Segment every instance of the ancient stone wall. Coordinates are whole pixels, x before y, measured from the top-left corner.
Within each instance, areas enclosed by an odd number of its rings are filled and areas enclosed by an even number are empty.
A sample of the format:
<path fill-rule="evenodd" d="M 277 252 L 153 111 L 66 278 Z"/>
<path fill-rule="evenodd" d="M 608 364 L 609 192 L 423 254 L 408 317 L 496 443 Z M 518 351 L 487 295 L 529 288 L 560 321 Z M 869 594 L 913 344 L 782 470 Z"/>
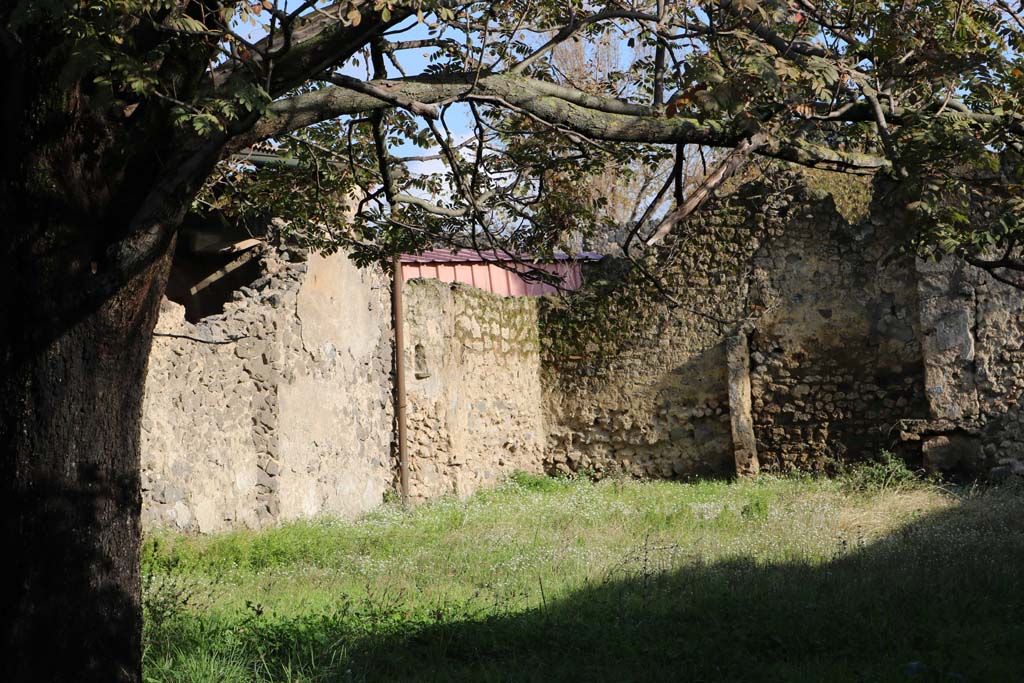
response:
<path fill-rule="evenodd" d="M 392 484 L 391 441 L 392 428 L 390 306 L 388 279 L 378 271 L 357 269 L 344 255 L 308 258 L 299 252 L 267 250 L 261 260 L 264 276 L 236 293 L 223 312 L 190 324 L 181 305 L 163 302 L 150 361 L 142 419 L 143 522 L 203 532 L 324 514 L 351 516 L 375 507 Z"/>
<path fill-rule="evenodd" d="M 636 476 L 671 477 L 707 474 L 727 474 L 734 468 L 724 341 L 713 321 L 699 318 L 682 322 L 667 315 L 608 359 L 583 357 L 546 359 L 544 370 L 546 408 L 549 440 L 545 466 L 549 471 L 585 473 L 600 476 L 618 471 Z M 542 328 L 544 334 L 558 334 L 558 328 Z"/>
<path fill-rule="evenodd" d="M 773 303 L 755 323 L 750 339 L 754 422 L 761 464 L 772 469 L 823 469 L 833 461 L 870 458 L 898 443 L 896 424 L 902 419 L 924 416 L 922 352 L 918 338 L 918 309 L 912 259 L 896 256 L 891 228 L 880 221 L 850 225 L 824 202 L 792 221 L 755 256 L 755 270 L 766 274 L 766 295 Z"/>
<path fill-rule="evenodd" d="M 975 288 L 976 322 L 973 331 L 975 349 L 974 370 L 980 410 L 984 423 L 980 450 L 983 454 L 982 466 L 987 469 L 998 468 L 992 472 L 997 477 L 1002 476 L 1008 469 L 1019 476 L 1024 476 L 1024 292 L 995 280 L 986 273 L 977 271 L 978 283 Z"/>
<path fill-rule="evenodd" d="M 614 257 L 588 268 L 590 289 L 567 298 L 505 298 L 462 285 L 414 279 L 405 290 L 407 392 L 411 498 L 415 503 L 447 494 L 466 495 L 516 470 L 679 478 L 801 468 L 827 471 L 839 461 L 873 457 L 886 448 L 921 454 L 930 469 L 1024 476 L 1024 296 L 958 261 L 916 262 L 898 252 L 899 217 L 850 210 L 850 180 L 841 177 L 823 184 L 810 175 L 775 173 L 771 184 L 755 178 L 679 229 L 665 245 L 656 276 L 670 297 L 621 296 L 611 308 L 590 293 L 602 282 L 631 277 L 623 292 L 638 287 L 638 269 L 626 272 Z M 359 270 L 343 255 L 310 258 L 294 249 L 267 249 L 259 260 L 262 277 L 237 291 L 223 312 L 189 324 L 180 305 L 163 303 L 150 365 L 142 423 L 144 522 L 203 532 L 319 515 L 351 516 L 370 509 L 395 488 L 390 290 L 388 278 L 378 270 Z M 587 314 L 586 301 L 628 323 L 618 330 Z"/>
<path fill-rule="evenodd" d="M 466 496 L 480 487 L 493 484 L 515 470 L 541 472 L 545 444 L 544 407 L 541 388 L 536 299 L 530 298 L 502 297 L 464 285 L 443 283 L 437 280 L 411 280 L 404 292 L 410 473 L 410 497 L 414 502 L 449 494 Z"/>
<path fill-rule="evenodd" d="M 545 373 L 549 419 L 549 469 L 601 472 L 620 469 L 635 475 L 677 477 L 757 470 L 749 454 L 751 429 L 762 468 L 781 470 L 796 467 L 825 470 L 834 460 L 871 456 L 895 442 L 899 419 L 924 416 L 922 354 L 916 337 L 917 305 L 912 261 L 895 256 L 895 239 L 869 220 L 852 223 L 838 211 L 829 193 L 810 189 L 804 177 L 786 174 L 773 184 L 751 183 L 698 219 L 689 221 L 666 248 L 672 265 L 656 274 L 671 288 L 674 302 L 655 303 L 647 324 L 611 352 L 572 358 L 560 353 L 546 358 Z M 728 366 L 727 339 L 731 358 L 749 358 L 749 373 Z M 542 331 L 550 338 L 561 333 L 556 326 Z"/>
<path fill-rule="evenodd" d="M 378 270 L 358 271 L 344 256 L 309 257 L 292 250 L 267 251 L 261 261 L 265 276 L 238 291 L 223 313 L 189 324 L 180 305 L 163 302 L 148 375 L 143 423 L 144 523 L 204 532 L 243 526 L 253 527 L 321 514 L 349 517 L 375 507 L 394 486 L 390 282 Z M 411 499 L 416 502 L 448 494 L 465 495 L 516 470 L 541 472 L 545 445 L 536 299 L 506 298 L 433 280 L 414 280 L 405 287 Z"/>
<path fill-rule="evenodd" d="M 606 321 L 609 330 L 594 329 L 592 335 L 606 334 L 613 342 L 597 339 L 569 352 L 562 349 L 565 322 L 555 315 L 545 315 L 545 383 L 549 417 L 549 470 L 586 472 L 598 475 L 619 471 L 636 476 L 681 477 L 728 474 L 735 470 L 725 339 L 736 334 L 747 316 L 752 287 L 749 263 L 762 238 L 761 230 L 748 223 L 748 208 L 722 205 L 700 224 L 682 226 L 665 246 L 654 275 L 673 291 L 655 291 L 647 298 L 615 305 L 617 320 Z M 586 274 L 589 281 L 614 280 L 621 269 L 613 259 L 607 259 Z M 633 280 L 627 287 L 644 287 L 644 282 Z M 621 321 L 627 325 L 625 331 L 616 328 Z"/>
<path fill-rule="evenodd" d="M 1010 473 L 1024 475 L 1024 414 L 1020 408 L 1024 392 L 1024 296 L 1021 291 L 994 279 L 988 274 L 949 257 L 939 262 L 918 260 L 917 265 L 918 292 L 921 302 L 922 341 L 925 365 L 925 394 L 929 410 L 927 419 L 904 423 L 906 439 L 921 442 L 926 466 L 934 470 L 959 471 L 974 477 L 992 470 L 996 477 Z"/>

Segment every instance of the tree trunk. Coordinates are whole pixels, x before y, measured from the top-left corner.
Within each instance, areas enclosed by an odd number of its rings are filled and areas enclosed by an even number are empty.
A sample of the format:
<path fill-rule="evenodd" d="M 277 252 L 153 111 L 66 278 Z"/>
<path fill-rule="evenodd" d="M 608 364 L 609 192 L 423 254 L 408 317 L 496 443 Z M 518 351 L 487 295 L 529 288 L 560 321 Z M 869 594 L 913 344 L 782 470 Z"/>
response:
<path fill-rule="evenodd" d="M 39 337 L 38 330 L 16 329 L 18 319 L 33 320 L 32 315 L 20 316 L 14 307 L 36 307 L 29 293 L 47 288 L 22 281 L 0 296 L 13 298 L 18 290 L 22 301 L 6 301 L 9 315 L 0 315 L 13 329 L 0 331 L 0 452 L 3 468 L 0 490 L 5 566 L 11 578 L 4 581 L 1 680 L 16 683 L 32 681 L 137 682 L 141 677 L 141 621 L 139 599 L 140 489 L 139 425 L 143 387 L 153 327 L 167 276 L 169 256 L 165 253 L 112 297 L 65 328 Z"/>

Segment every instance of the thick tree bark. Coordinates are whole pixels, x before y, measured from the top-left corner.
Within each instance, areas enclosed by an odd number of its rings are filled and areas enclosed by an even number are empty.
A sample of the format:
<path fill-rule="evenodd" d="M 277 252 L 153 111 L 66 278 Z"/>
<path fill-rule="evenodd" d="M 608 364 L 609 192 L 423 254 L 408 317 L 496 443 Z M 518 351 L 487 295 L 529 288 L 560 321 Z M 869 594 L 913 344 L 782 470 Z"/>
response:
<path fill-rule="evenodd" d="M 139 476 L 139 426 L 144 379 L 155 318 L 166 279 L 169 257 L 165 253 L 102 305 L 78 318 L 72 325 L 45 336 L 32 329 L 7 329 L 0 334 L 0 449 L 3 468 L 0 489 L 3 537 L 7 552 L 4 564 L 9 572 L 3 593 L 2 657 L 0 680 L 16 683 L 56 681 L 135 682 L 141 679 L 141 620 L 139 598 L 140 497 Z M 0 321 L 32 320 L 32 315 L 20 316 L 12 307 L 31 307 L 38 303 L 23 298 L 34 286 L 19 282 L 23 300 L 3 302 L 11 307 Z"/>
<path fill-rule="evenodd" d="M 0 683 L 42 682 L 135 683 L 141 680 L 140 539 L 140 425 L 142 396 L 153 327 L 165 285 L 175 231 L 192 199 L 220 155 L 226 135 L 219 133 L 194 138 L 172 125 L 165 103 L 145 101 L 130 116 L 97 94 L 90 76 L 78 85 L 61 85 L 62 57 L 43 48 L 36 54 L 25 49 L 0 78 L 12 95 L 0 105 L 8 143 L 0 157 L 0 515 L 7 579 L 0 592 Z M 20 45 L 65 45 L 61 30 L 40 24 L 23 29 Z M 200 75 L 207 68 L 201 49 L 189 52 L 175 83 L 187 84 L 190 59 Z"/>

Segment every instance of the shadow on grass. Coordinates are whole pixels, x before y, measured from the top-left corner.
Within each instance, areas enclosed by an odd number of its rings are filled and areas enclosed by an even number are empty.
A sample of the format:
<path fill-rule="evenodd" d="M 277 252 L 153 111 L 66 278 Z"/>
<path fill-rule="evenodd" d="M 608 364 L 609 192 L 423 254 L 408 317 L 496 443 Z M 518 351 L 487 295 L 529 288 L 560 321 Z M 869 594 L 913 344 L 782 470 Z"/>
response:
<path fill-rule="evenodd" d="M 763 566 L 743 559 L 658 571 L 657 549 L 647 549 L 607 579 L 526 611 L 477 618 L 464 614 L 436 615 L 437 623 L 404 620 L 400 609 L 381 616 L 375 624 L 340 614 L 276 622 L 253 618 L 253 646 L 259 648 L 266 681 L 291 673 L 292 662 L 304 661 L 302 680 L 552 681 L 713 680 L 877 681 L 881 680 L 1024 681 L 1024 496 L 1020 491 L 1002 490 L 966 500 L 952 509 L 923 516 L 889 536 L 849 549 L 838 541 L 834 560 L 812 565 L 799 560 Z"/>

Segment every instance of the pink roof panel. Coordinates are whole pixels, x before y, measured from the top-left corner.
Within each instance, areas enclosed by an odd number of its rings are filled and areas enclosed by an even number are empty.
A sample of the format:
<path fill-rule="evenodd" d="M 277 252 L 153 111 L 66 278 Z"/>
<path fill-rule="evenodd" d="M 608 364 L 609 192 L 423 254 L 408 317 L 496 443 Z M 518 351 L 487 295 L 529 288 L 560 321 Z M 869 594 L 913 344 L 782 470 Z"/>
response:
<path fill-rule="evenodd" d="M 515 260 L 511 253 L 499 250 L 482 250 L 478 252 L 472 249 L 451 250 L 443 248 L 427 250 L 418 254 L 404 254 L 400 256 L 401 263 L 452 263 L 456 262 L 471 263 L 478 263 Z M 602 259 L 602 255 L 595 252 L 582 252 L 574 256 L 562 253 L 557 253 L 550 259 L 544 259 L 541 261 L 594 261 Z M 531 256 L 520 255 L 519 259 L 524 262 L 530 262 L 534 260 Z"/>
<path fill-rule="evenodd" d="M 432 278 L 451 283 L 455 282 L 467 284 L 503 296 L 539 296 L 558 292 L 559 288 L 551 284 L 525 279 L 514 271 L 526 271 L 530 265 L 562 277 L 561 289 L 571 291 L 578 289 L 582 284 L 582 274 L 580 261 L 594 261 L 600 259 L 600 255 L 590 252 L 573 257 L 561 254 L 545 262 L 521 257 L 522 264 L 512 264 L 513 258 L 506 252 L 492 250 L 479 253 L 473 250 L 452 251 L 443 249 L 437 249 L 414 255 L 403 255 L 401 259 L 403 280 L 407 281 L 416 278 Z"/>

